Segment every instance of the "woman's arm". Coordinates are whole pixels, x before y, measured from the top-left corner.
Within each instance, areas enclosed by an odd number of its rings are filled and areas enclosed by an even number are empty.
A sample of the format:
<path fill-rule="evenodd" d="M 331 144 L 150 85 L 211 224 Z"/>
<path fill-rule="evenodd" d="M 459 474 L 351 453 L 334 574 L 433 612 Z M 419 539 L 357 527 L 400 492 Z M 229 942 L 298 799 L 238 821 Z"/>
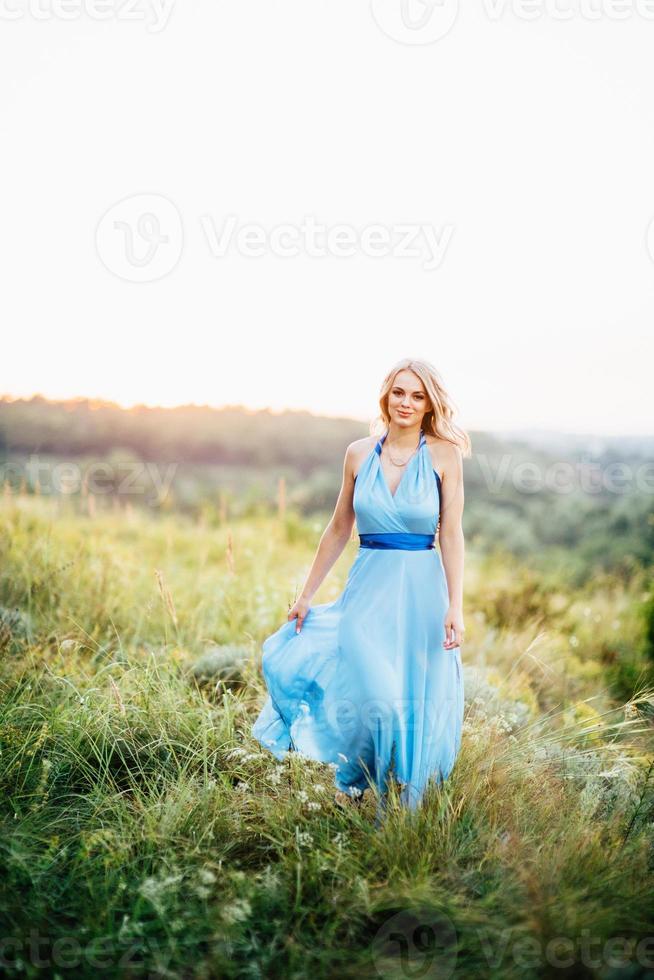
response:
<path fill-rule="evenodd" d="M 446 615 L 444 648 L 449 649 L 457 647 L 462 642 L 465 631 L 463 616 L 464 537 L 462 526 L 464 499 L 462 453 L 458 446 L 451 445 L 446 455 L 442 483 L 442 493 L 439 541 L 449 596 L 449 607 Z"/>
<path fill-rule="evenodd" d="M 342 483 L 334 512 L 322 535 L 312 564 L 298 599 L 291 608 L 288 615 L 289 620 L 297 617 L 296 632 L 299 632 L 308 611 L 310 600 L 318 589 L 329 571 L 343 551 L 351 535 L 355 517 L 353 505 L 354 483 L 354 470 L 355 462 L 358 457 L 357 443 L 352 443 L 347 448 L 344 459 Z"/>

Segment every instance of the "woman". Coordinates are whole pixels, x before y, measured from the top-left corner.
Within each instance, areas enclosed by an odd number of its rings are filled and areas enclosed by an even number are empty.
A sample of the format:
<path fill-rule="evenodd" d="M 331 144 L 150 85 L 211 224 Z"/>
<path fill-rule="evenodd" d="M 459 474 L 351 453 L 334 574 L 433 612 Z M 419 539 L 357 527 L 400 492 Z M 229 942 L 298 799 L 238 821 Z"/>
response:
<path fill-rule="evenodd" d="M 470 437 L 452 422 L 453 410 L 435 368 L 423 360 L 403 359 L 394 366 L 382 384 L 379 403 L 386 432 L 351 442 L 345 453 L 342 485 L 334 513 L 323 534 L 299 598 L 290 609 L 287 622 L 263 642 L 262 670 L 269 694 L 251 732 L 279 760 L 291 749 L 332 765 L 337 789 L 357 798 L 371 785 L 377 788 L 382 809 L 392 771 L 401 786 L 400 801 L 415 810 L 432 775 L 439 782 L 450 774 L 460 747 L 463 712 L 463 684 L 460 648 L 464 635 L 462 588 L 464 559 L 462 457 L 470 454 Z M 311 606 L 311 599 L 348 542 L 356 518 L 360 547 L 340 596 L 333 602 Z"/>

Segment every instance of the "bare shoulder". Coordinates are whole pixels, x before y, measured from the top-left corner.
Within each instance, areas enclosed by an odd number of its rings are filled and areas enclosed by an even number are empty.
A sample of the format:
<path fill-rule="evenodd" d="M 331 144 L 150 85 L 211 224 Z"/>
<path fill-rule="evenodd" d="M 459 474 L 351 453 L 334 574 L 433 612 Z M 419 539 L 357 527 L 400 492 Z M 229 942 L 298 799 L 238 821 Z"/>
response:
<path fill-rule="evenodd" d="M 462 453 L 460 447 L 447 440 L 430 435 L 426 435 L 425 438 L 431 456 L 433 467 L 442 479 L 446 478 L 448 474 L 456 474 L 459 470 L 462 459 Z"/>
<path fill-rule="evenodd" d="M 366 436 L 351 442 L 347 447 L 345 457 L 346 463 L 353 477 L 357 476 L 360 466 L 375 446 L 378 438 L 374 436 Z"/>

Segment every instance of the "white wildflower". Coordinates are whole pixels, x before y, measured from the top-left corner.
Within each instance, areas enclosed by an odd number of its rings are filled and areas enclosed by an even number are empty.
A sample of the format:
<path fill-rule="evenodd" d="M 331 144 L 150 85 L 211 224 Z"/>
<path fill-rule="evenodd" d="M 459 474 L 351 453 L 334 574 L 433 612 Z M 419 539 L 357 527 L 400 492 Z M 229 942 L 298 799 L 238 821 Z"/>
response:
<path fill-rule="evenodd" d="M 250 902 L 246 899 L 238 899 L 223 908 L 221 913 L 222 917 L 226 922 L 233 923 L 246 920 L 250 915 L 252 911 Z"/>
<path fill-rule="evenodd" d="M 165 910 L 165 899 L 168 892 L 177 887 L 183 876 L 182 874 L 174 874 L 163 877 L 151 876 L 143 880 L 138 888 L 138 892 L 144 897 L 150 901 L 160 914 Z"/>
<path fill-rule="evenodd" d="M 268 778 L 270 782 L 274 785 L 278 785 L 280 782 L 284 773 L 284 766 L 277 766 L 268 774 Z"/>
<path fill-rule="evenodd" d="M 269 865 L 267 865 L 263 872 L 259 873 L 258 878 L 260 878 L 262 888 L 267 891 L 274 893 L 277 891 L 280 885 L 280 877 L 279 872 L 275 870 Z"/>

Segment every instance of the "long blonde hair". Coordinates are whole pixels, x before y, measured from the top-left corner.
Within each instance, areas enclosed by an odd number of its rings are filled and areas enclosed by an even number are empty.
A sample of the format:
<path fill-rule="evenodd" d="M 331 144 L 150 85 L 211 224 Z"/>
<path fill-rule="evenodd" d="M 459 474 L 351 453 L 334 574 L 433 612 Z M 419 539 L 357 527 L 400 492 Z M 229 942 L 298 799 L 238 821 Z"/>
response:
<path fill-rule="evenodd" d="M 379 400 L 380 414 L 371 427 L 375 429 L 379 421 L 383 423 L 384 427 L 388 427 L 390 420 L 388 405 L 389 394 L 393 387 L 395 378 L 399 371 L 407 369 L 415 373 L 423 383 L 431 407 L 426 413 L 422 422 L 422 428 L 424 432 L 445 440 L 459 447 L 464 457 L 469 457 L 472 451 L 470 438 L 466 431 L 453 422 L 454 407 L 443 385 L 442 379 L 432 364 L 422 359 L 404 358 L 397 362 L 385 377 L 381 387 Z"/>

